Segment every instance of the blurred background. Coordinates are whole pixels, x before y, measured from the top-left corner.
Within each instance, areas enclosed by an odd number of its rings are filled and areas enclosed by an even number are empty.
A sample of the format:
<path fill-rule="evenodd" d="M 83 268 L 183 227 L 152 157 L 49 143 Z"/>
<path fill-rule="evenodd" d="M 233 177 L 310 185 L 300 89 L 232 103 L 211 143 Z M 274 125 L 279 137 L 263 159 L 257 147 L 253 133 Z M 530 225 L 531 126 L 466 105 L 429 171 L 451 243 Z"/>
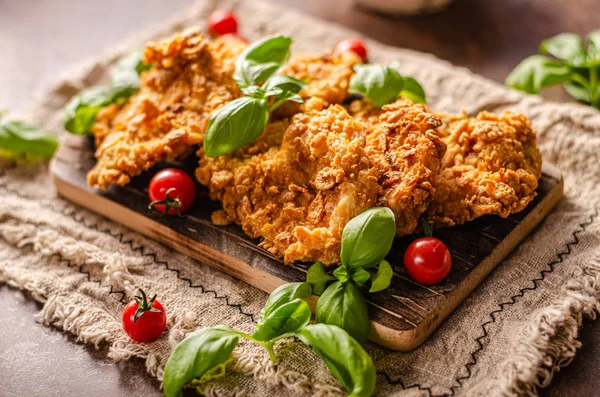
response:
<path fill-rule="evenodd" d="M 366 36 L 384 43 L 430 53 L 501 83 L 509 72 L 525 57 L 536 52 L 540 42 L 544 39 L 562 32 L 572 32 L 583 35 L 600 27 L 600 0 L 455 0 L 439 13 L 392 17 L 356 6 L 352 0 L 282 0 L 276 2 L 351 28 Z M 33 105 L 34 95 L 76 63 L 105 51 L 134 32 L 165 20 L 171 14 L 189 7 L 193 2 L 189 0 L 0 0 L 0 109 L 8 108 L 14 116 Z M 159 396 L 158 382 L 147 376 L 141 362 L 113 363 L 105 359 L 103 350 L 95 351 L 74 343 L 74 338 L 35 323 L 34 314 L 39 308 L 19 292 L 0 285 L 0 305 L 3 309 L 3 319 L 0 323 L 0 390 L 13 390 L 12 395 L 66 395 L 81 396 L 132 395 Z M 600 325 L 587 323 L 582 332 L 583 348 L 572 365 L 559 374 L 550 388 L 542 393 L 549 396 L 596 395 L 600 389 Z M 446 0 L 358 0 L 363 4 L 393 6 L 393 2 L 436 4 Z M 571 99 L 559 87 L 544 90 L 543 96 L 553 100 L 567 101 Z M 249 16 L 240 16 L 241 24 Z"/>
<path fill-rule="evenodd" d="M 427 52 L 500 82 L 521 59 L 536 52 L 541 40 L 562 32 L 586 33 L 600 27 L 600 0 L 455 0 L 441 13 L 391 18 L 354 6 L 354 0 L 271 0 L 277 3 L 299 9 L 329 21 L 348 26 L 364 35 L 387 44 Z M 193 0 L 0 0 L 0 108 L 10 108 L 12 112 L 21 111 L 31 103 L 32 95 L 54 79 L 68 66 L 99 53 L 136 31 L 157 23 L 177 11 L 192 5 Z M 357 0 L 363 3 L 382 3 L 392 7 L 394 3 L 434 3 L 446 0 Z M 544 94 L 550 98 L 566 99 L 559 87 Z"/>

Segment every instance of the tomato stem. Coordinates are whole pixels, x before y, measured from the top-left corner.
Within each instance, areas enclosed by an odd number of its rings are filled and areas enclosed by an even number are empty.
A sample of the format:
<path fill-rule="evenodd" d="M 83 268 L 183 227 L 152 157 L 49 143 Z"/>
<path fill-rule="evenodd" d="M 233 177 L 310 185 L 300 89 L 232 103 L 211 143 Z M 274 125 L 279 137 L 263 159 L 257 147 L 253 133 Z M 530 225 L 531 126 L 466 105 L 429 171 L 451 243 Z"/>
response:
<path fill-rule="evenodd" d="M 182 216 L 179 209 L 182 205 L 181 201 L 177 197 L 173 198 L 170 194 L 176 190 L 175 188 L 171 188 L 167 190 L 165 195 L 165 199 L 155 201 L 149 204 L 149 209 L 156 210 L 156 205 L 164 205 L 165 209 L 164 214 L 168 214 L 171 209 L 175 210 L 178 216 Z"/>
<path fill-rule="evenodd" d="M 157 296 L 156 293 L 149 301 L 144 291 L 141 288 L 139 289 L 141 296 L 135 296 L 135 299 L 138 305 L 138 309 L 134 316 L 134 323 L 146 312 L 155 312 L 162 313 L 162 311 L 153 307 L 153 304 Z"/>

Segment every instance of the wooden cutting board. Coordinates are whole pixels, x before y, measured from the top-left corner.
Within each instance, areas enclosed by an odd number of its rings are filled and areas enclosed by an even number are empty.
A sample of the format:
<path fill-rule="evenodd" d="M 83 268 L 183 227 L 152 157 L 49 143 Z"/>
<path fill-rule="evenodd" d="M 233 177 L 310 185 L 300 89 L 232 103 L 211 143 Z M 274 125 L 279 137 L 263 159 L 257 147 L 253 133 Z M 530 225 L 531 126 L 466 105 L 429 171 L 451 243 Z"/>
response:
<path fill-rule="evenodd" d="M 369 339 L 393 350 L 408 351 L 420 345 L 512 250 L 535 228 L 559 201 L 563 192 L 563 181 L 560 172 L 550 164 L 545 164 L 536 197 L 524 211 L 507 218 L 487 216 L 457 227 L 436 229 L 436 236 L 446 243 L 452 253 L 453 267 L 449 276 L 442 283 L 432 286 L 422 286 L 408 278 L 402 264 L 402 255 L 407 245 L 412 241 L 410 236 L 398 238 L 387 258 L 395 272 L 390 288 L 367 296 L 373 326 Z M 86 185 L 86 173 L 94 164 L 91 141 L 83 137 L 73 137 L 68 146 L 60 149 L 52 164 L 52 171 L 57 190 L 63 196 L 77 204 L 94 211 L 194 258 L 205 264 L 216 268 L 267 292 L 286 282 L 305 281 L 309 263 L 284 264 L 266 251 L 258 247 L 258 241 L 248 238 L 236 224 L 223 227 L 213 225 L 210 218 L 212 211 L 219 208 L 219 203 L 209 200 L 206 188 L 198 185 L 199 197 L 192 207 L 182 218 L 162 216 L 148 210 L 147 186 L 153 174 L 167 164 L 158 165 L 135 179 L 125 187 L 113 187 L 107 192 L 95 191 Z M 191 156 L 181 166 L 193 175 L 197 160 Z"/>

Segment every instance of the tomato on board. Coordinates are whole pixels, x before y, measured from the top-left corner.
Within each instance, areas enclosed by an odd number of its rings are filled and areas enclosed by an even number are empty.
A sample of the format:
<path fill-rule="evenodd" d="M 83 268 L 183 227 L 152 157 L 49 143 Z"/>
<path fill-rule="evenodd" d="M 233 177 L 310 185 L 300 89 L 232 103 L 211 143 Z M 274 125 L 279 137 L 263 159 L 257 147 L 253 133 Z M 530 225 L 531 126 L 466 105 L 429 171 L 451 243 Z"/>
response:
<path fill-rule="evenodd" d="M 190 176 L 185 172 L 177 168 L 166 168 L 156 173 L 150 181 L 148 192 L 151 201 L 150 208 L 170 215 L 179 214 L 186 211 L 194 202 L 196 195 L 196 191 L 194 182 Z"/>
<path fill-rule="evenodd" d="M 367 50 L 365 44 L 361 40 L 357 39 L 347 39 L 338 43 L 335 48 L 335 52 L 342 53 L 340 52 L 352 51 L 356 53 L 364 62 L 367 58 Z"/>
<path fill-rule="evenodd" d="M 125 332 L 134 340 L 138 342 L 149 342 L 158 338 L 164 330 L 166 323 L 166 313 L 164 308 L 161 303 L 156 300 L 156 295 L 150 299 L 147 298 L 143 290 L 140 290 L 141 296 L 136 296 L 135 299 L 128 303 L 125 308 L 122 315 L 122 325 Z"/>
<path fill-rule="evenodd" d="M 207 18 L 209 34 L 213 37 L 229 34 L 236 34 L 238 29 L 238 24 L 237 19 L 233 13 L 228 10 L 218 9 L 211 13 Z"/>
<path fill-rule="evenodd" d="M 438 239 L 433 237 L 424 237 L 416 240 L 409 245 L 404 255 L 404 265 L 410 277 L 416 282 L 427 285 L 437 283 L 441 281 L 449 274 L 452 264 L 452 259 L 450 251 L 444 243 Z"/>

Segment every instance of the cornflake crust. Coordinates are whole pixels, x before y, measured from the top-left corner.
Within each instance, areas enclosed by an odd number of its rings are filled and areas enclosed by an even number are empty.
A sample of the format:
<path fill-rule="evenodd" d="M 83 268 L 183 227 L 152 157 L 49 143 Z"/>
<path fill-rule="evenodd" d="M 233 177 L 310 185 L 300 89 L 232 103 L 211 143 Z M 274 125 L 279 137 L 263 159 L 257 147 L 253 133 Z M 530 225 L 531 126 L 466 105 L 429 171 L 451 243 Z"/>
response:
<path fill-rule="evenodd" d="M 194 150 L 194 146 L 202 142 L 211 113 L 225 104 L 241 95 L 233 78 L 235 60 L 247 45 L 229 34 L 210 42 L 198 31 L 194 30 L 167 40 L 148 44 L 144 54 L 145 62 L 153 64 L 153 68 L 141 74 L 140 90 L 123 105 L 110 105 L 99 112 L 91 131 L 95 138 L 97 164 L 88 174 L 88 183 L 91 187 L 105 189 L 111 184 L 122 185 L 129 183 L 130 179 L 162 160 L 181 158 Z"/>
<path fill-rule="evenodd" d="M 196 172 L 197 180 L 209 187 L 211 198 L 222 202 L 223 210 L 214 215 L 213 220 L 219 223 L 230 221 L 240 224 L 245 232 L 253 238 L 262 238 L 261 246 L 288 263 L 296 261 L 320 261 L 325 264 L 339 263 L 342 230 L 348 221 L 366 209 L 375 205 L 380 188 L 377 182 L 377 172 L 370 164 L 365 151 L 365 129 L 339 105 L 327 106 L 326 101 L 313 97 L 303 105 L 302 112 L 288 120 L 270 124 L 262 138 L 248 148 L 218 158 L 205 158 L 200 150 L 200 165 Z"/>
<path fill-rule="evenodd" d="M 442 162 L 442 168 L 437 179 L 435 199 L 427 211 L 427 218 L 437 226 L 451 226 L 464 223 L 484 215 L 496 215 L 504 217 L 523 210 L 534 197 L 541 173 L 542 158 L 536 144 L 536 133 L 531 127 L 529 119 L 524 115 L 506 111 L 503 115 L 497 115 L 487 112 L 481 112 L 476 118 L 469 118 L 464 115 L 448 119 L 444 140 L 448 148 Z"/>

